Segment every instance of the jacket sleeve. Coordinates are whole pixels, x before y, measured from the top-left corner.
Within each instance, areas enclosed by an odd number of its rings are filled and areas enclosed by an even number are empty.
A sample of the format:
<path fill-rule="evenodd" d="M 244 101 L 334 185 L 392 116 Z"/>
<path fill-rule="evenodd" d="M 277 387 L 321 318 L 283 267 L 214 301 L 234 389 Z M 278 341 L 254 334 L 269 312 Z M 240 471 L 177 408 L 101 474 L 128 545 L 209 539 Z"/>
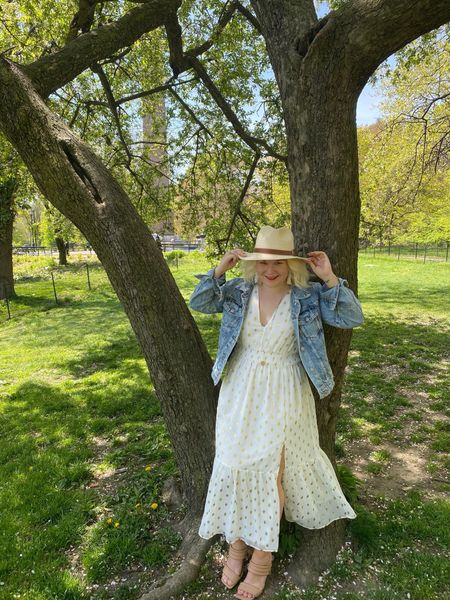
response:
<path fill-rule="evenodd" d="M 207 314 L 223 312 L 224 293 L 226 286 L 226 282 L 224 274 L 217 278 L 214 277 L 215 266 L 205 274 L 198 274 L 194 276 L 200 279 L 189 300 L 189 306 L 194 310 Z"/>
<path fill-rule="evenodd" d="M 319 287 L 319 302 L 322 320 L 329 325 L 339 328 L 348 329 L 355 327 L 364 323 L 364 318 L 361 305 L 358 299 L 348 285 L 348 280 L 339 277 L 339 284 L 333 287 L 328 288 L 325 283 L 321 285 L 317 284 Z"/>

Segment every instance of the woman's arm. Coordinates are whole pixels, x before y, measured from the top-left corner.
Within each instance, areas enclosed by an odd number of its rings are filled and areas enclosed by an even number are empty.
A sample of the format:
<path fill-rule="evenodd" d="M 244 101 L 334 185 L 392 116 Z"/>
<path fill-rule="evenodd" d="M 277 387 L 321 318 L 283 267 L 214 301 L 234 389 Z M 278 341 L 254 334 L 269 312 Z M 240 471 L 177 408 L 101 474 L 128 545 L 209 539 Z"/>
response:
<path fill-rule="evenodd" d="M 319 302 L 322 320 L 326 323 L 335 327 L 347 329 L 355 327 L 364 323 L 364 318 L 361 305 L 354 293 L 348 286 L 347 280 L 337 276 L 338 283 L 330 288 L 325 283 L 322 285 L 316 284 L 319 288 Z"/>
<path fill-rule="evenodd" d="M 223 312 L 224 290 L 226 282 L 224 273 L 217 278 L 214 276 L 215 266 L 205 274 L 195 275 L 200 281 L 195 288 L 189 300 L 189 306 L 194 310 L 208 314 L 213 313 Z"/>
<path fill-rule="evenodd" d="M 314 251 L 307 253 L 310 258 L 309 263 L 314 273 L 324 281 L 324 285 L 314 284 L 319 294 L 319 302 L 322 320 L 326 323 L 335 327 L 348 329 L 361 325 L 364 321 L 361 304 L 351 289 L 349 288 L 347 280 L 336 276 L 332 269 L 330 261 L 325 252 L 321 251 Z"/>
<path fill-rule="evenodd" d="M 200 280 L 193 292 L 189 301 L 189 306 L 194 310 L 208 314 L 213 313 L 223 312 L 224 295 L 229 286 L 233 284 L 234 279 L 226 283 L 225 276 L 225 272 L 235 266 L 235 265 L 245 253 L 242 249 L 234 249 L 226 253 L 217 267 L 211 269 L 205 274 L 196 275 Z"/>

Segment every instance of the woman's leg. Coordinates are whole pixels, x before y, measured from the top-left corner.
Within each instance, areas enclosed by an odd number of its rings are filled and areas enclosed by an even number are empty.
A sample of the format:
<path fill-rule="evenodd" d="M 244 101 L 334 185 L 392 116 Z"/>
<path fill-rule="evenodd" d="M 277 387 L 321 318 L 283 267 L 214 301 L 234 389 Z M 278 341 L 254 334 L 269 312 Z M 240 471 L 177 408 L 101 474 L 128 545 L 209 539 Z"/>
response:
<path fill-rule="evenodd" d="M 238 559 L 234 559 L 228 556 L 226 560 L 226 563 L 230 569 L 237 573 L 241 572 L 242 564 L 244 559 L 240 560 Z M 238 539 L 232 544 L 233 548 L 240 549 L 247 546 L 243 540 Z M 232 583 L 228 577 L 222 572 L 222 580 L 225 584 L 230 585 Z"/>
<path fill-rule="evenodd" d="M 284 505 L 284 491 L 281 482 L 285 466 L 285 448 L 283 444 L 280 462 L 280 466 L 277 481 L 278 490 L 280 501 L 280 509 L 279 518 L 281 521 Z M 253 555 L 258 563 L 265 563 L 269 561 L 271 553 L 254 549 L 253 551 Z M 262 576 L 256 576 L 252 573 L 248 573 L 245 579 L 246 582 L 259 586 L 263 586 L 266 578 Z M 239 573 L 242 565 L 242 561 L 228 558 L 230 568 Z M 246 543 L 241 540 L 237 540 L 233 545 L 234 547 L 239 548 Z M 242 598 L 251 599 L 252 595 L 246 592 L 241 593 Z M 225 583 L 230 583 L 229 579 L 224 574 L 222 578 Z"/>
<path fill-rule="evenodd" d="M 280 466 L 277 481 L 278 490 L 280 501 L 280 508 L 279 519 L 282 515 L 284 506 L 284 491 L 281 482 L 285 466 L 285 449 L 283 444 L 280 462 Z M 267 552 L 255 549 L 253 549 L 252 559 L 255 558 L 255 562 L 262 564 L 268 564 L 271 560 L 271 552 Z M 254 585 L 257 587 L 261 587 L 265 585 L 266 576 L 261 576 L 248 572 L 244 581 Z M 239 596 L 245 599 L 251 600 L 253 596 L 251 593 L 243 591 L 244 592 L 239 592 Z"/>

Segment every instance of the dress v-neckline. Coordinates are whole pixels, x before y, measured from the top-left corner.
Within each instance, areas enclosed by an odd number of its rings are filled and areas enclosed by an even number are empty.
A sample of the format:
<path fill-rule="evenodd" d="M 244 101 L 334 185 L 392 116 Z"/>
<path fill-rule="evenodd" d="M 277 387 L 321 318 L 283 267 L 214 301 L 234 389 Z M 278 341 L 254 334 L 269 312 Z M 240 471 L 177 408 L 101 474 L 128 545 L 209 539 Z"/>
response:
<path fill-rule="evenodd" d="M 271 317 L 269 319 L 265 325 L 263 325 L 261 321 L 260 304 L 259 288 L 256 286 L 257 303 L 256 301 L 257 308 L 257 317 L 259 326 L 264 329 L 271 323 L 275 316 L 280 306 L 285 299 L 286 297 L 290 295 L 290 288 L 289 290 L 280 300 L 272 313 Z"/>

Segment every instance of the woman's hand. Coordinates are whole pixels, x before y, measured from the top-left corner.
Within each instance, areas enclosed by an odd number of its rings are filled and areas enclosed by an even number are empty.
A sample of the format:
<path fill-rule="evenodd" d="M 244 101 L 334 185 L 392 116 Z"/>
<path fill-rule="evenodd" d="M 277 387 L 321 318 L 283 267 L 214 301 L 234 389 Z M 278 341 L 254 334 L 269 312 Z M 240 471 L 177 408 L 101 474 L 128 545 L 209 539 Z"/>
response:
<path fill-rule="evenodd" d="M 326 253 L 322 251 L 315 251 L 307 253 L 307 255 L 310 259 L 309 263 L 314 273 L 320 278 L 328 284 L 328 280 L 334 286 L 338 280 L 337 276 L 333 272 L 330 261 Z"/>
<path fill-rule="evenodd" d="M 242 256 L 246 256 L 246 252 L 241 249 L 237 248 L 232 250 L 225 253 L 219 265 L 215 268 L 214 275 L 217 278 L 227 271 L 235 266 Z"/>

